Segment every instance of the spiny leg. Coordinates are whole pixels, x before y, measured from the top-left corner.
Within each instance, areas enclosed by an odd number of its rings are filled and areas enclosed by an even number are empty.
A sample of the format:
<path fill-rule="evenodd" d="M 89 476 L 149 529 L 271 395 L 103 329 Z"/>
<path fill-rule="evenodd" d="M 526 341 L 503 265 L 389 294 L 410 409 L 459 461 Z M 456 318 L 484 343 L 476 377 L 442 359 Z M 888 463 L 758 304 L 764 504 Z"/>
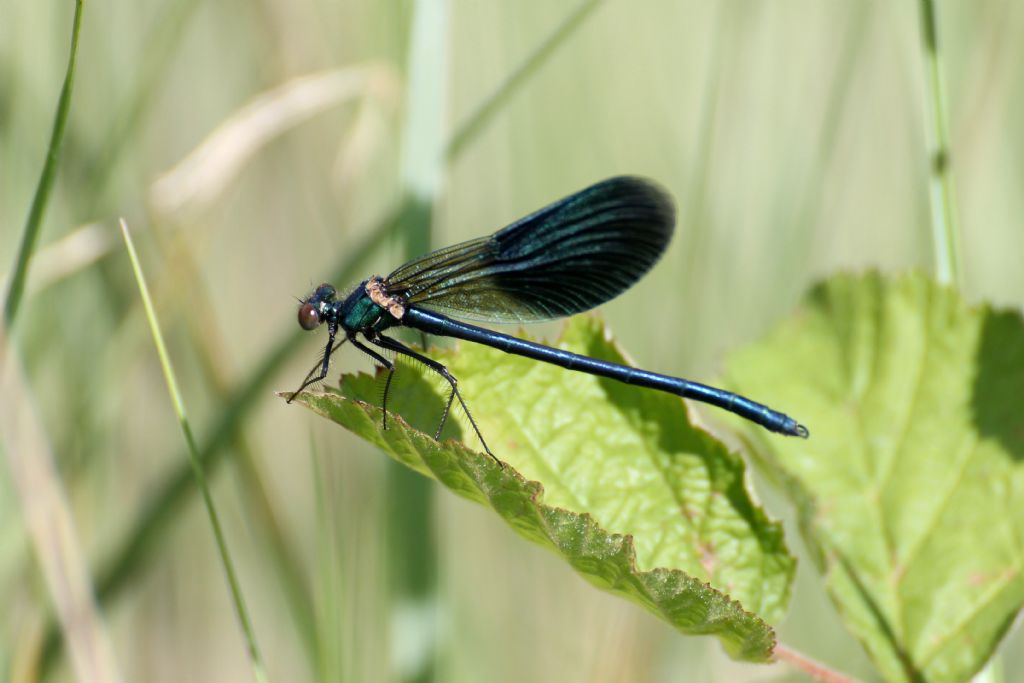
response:
<path fill-rule="evenodd" d="M 450 393 L 443 412 L 441 420 L 439 423 L 434 436 L 435 440 L 439 440 L 442 431 L 450 412 L 450 411 L 456 392 L 453 386 Z M 485 448 L 486 450 L 486 443 Z"/>
<path fill-rule="evenodd" d="M 383 429 L 387 430 L 387 400 L 395 370 L 394 366 L 389 368 L 382 399 L 382 409 L 383 415 L 382 417 Z"/>
<path fill-rule="evenodd" d="M 386 408 L 387 398 L 395 368 L 395 364 L 372 349 L 363 344 L 356 338 L 353 335 L 350 339 L 354 346 L 368 355 L 386 368 L 389 374 L 386 381 L 382 403 L 382 428 L 386 430 L 386 420 L 387 410 Z"/>
<path fill-rule="evenodd" d="M 313 378 L 313 376 L 321 367 L 322 361 L 318 360 L 317 362 L 306 375 L 299 388 L 287 399 L 286 403 L 291 403 L 305 387 L 320 380 L 317 378 Z"/>
<path fill-rule="evenodd" d="M 441 420 L 435 432 L 435 439 L 439 439 L 440 434 L 447 420 L 454 397 L 458 394 L 456 386 L 458 380 L 452 376 L 445 366 L 410 349 L 396 340 L 379 334 L 376 338 L 369 338 L 372 343 L 397 353 L 402 353 L 422 362 L 430 369 L 440 374 L 449 382 L 451 389 Z M 459 395 L 460 403 L 465 407 L 464 403 Z M 485 450 L 489 451 L 484 443 Z"/>
<path fill-rule="evenodd" d="M 290 403 L 308 386 L 316 383 L 324 379 L 328 373 L 330 357 L 337 348 L 344 344 L 347 338 L 343 338 L 335 346 L 334 341 L 337 330 L 336 326 L 329 328 L 329 336 L 327 344 L 325 348 L 323 358 L 315 364 L 307 374 L 299 388 L 287 399 L 286 403 Z M 315 378 L 314 375 L 319 368 L 320 372 Z"/>
<path fill-rule="evenodd" d="M 368 338 L 371 343 L 396 353 L 406 355 L 422 363 L 442 376 L 449 384 L 452 390 L 439 426 L 437 432 L 438 438 L 444 425 L 454 398 L 457 398 L 481 443 L 485 452 L 504 468 L 505 464 L 492 453 L 457 387 L 457 380 L 444 365 L 417 352 L 396 340 L 378 333 L 376 337 Z"/>

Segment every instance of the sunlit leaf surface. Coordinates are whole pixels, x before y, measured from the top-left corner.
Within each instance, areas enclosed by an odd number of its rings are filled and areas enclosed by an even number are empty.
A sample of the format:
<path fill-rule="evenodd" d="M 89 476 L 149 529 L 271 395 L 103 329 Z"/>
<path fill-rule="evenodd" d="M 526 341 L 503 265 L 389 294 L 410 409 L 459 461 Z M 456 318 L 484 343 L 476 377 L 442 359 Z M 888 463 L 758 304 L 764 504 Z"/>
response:
<path fill-rule="evenodd" d="M 744 426 L 754 451 L 784 483 L 802 510 L 806 538 L 817 553 L 831 594 L 850 630 L 862 641 L 887 680 L 963 681 L 987 661 L 1017 614 L 1024 599 L 1022 539 L 1024 535 L 1024 325 L 1019 314 L 967 306 L 955 292 L 939 287 L 920 274 L 893 278 L 874 274 L 833 278 L 811 292 L 802 311 L 762 343 L 734 356 L 727 371 L 731 389 L 772 397 L 780 408 L 801 416 L 812 432 L 809 441 L 774 440 Z"/>
<path fill-rule="evenodd" d="M 639 603 L 685 633 L 717 635 L 732 656 L 756 662 L 770 658 L 775 636 L 767 621 L 779 619 L 786 605 L 794 567 L 777 524 L 770 521 L 747 493 L 744 462 L 708 434 L 691 426 L 682 400 L 467 344 L 456 352 L 432 350 L 431 355 L 449 364 L 491 449 L 510 466 L 504 469 L 483 453 L 461 414 L 455 429 L 468 445 L 443 437 L 440 443 L 430 437 L 442 412 L 445 385 L 416 366 L 400 365 L 389 399 L 389 428 L 382 429 L 380 402 L 382 380 L 365 375 L 345 376 L 340 392 L 307 394 L 297 400 L 377 445 L 395 459 L 439 481 L 458 494 L 492 508 L 521 535 L 555 551 L 591 583 Z M 624 359 L 594 318 L 579 317 L 569 324 L 559 346 L 620 363 Z"/>

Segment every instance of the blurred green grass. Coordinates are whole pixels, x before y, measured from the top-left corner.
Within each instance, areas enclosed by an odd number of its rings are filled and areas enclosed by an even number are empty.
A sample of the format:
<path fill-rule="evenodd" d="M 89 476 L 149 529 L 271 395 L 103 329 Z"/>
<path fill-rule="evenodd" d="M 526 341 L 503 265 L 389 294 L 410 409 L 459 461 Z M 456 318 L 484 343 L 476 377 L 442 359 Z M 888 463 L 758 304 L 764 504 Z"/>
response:
<path fill-rule="evenodd" d="M 389 578 L 388 529 L 404 506 L 384 499 L 391 465 L 348 434 L 274 400 L 269 389 L 295 386 L 323 342 L 294 332 L 294 303 L 366 243 L 373 246 L 350 279 L 394 268 L 405 254 L 401 241 L 372 234 L 404 200 L 400 171 L 411 2 L 130 3 L 119 1 L 86 4 L 76 88 L 62 162 L 40 241 L 41 249 L 95 220 L 113 237 L 120 214 L 132 224 L 201 444 L 221 433 L 230 447 L 213 483 L 272 680 L 392 681 L 433 641 L 436 680 L 640 681 L 766 679 L 784 671 L 734 664 L 711 641 L 683 639 L 634 608 L 590 589 L 554 559 L 516 539 L 498 520 L 450 496 L 436 495 L 431 513 L 438 575 L 431 619 L 395 599 Z M 823 273 L 874 266 L 891 269 L 930 265 L 923 66 L 914 4 L 695 2 L 628 3 L 605 0 L 512 94 L 451 163 L 432 218 L 435 245 L 478 236 L 601 177 L 625 172 L 649 175 L 666 185 L 680 202 L 678 235 L 662 263 L 629 293 L 602 310 L 618 338 L 642 366 L 699 379 L 713 377 L 722 353 L 759 335 L 788 311 L 806 286 Z M 102 568 L 170 476 L 187 466 L 124 255 L 112 238 L 108 255 L 28 291 L 16 334 L 87 552 Z M 1021 172 L 1023 88 L 1016 74 L 1024 12 L 1007 0 L 938 4 L 967 296 L 1018 307 L 1024 302 Z M 152 562 L 129 566 L 123 591 L 104 608 L 128 680 L 235 680 L 250 672 L 208 530 L 195 499 L 168 512 L 166 531 L 150 536 Z M 38 175 L 65 63 L 72 6 L 0 1 L 0 269 L 7 275 Z M 385 78 L 371 79 L 369 95 L 330 106 L 259 147 L 210 202 L 170 210 L 154 200 L 154 183 L 255 96 L 301 75 L 374 62 L 391 68 L 402 86 L 389 98 Z M 450 3 L 446 130 L 451 136 L 567 16 L 572 3 Z M 48 608 L 6 470 L 0 468 L 0 594 L 15 596 L 0 625 L 0 665 L 7 671 L 37 656 Z M 870 678 L 866 659 L 840 626 L 805 562 L 781 639 L 845 671 Z M 236 434 L 219 432 L 225 409 L 275 348 L 288 360 L 257 393 Z M 1023 675 L 1024 661 L 1010 642 L 1004 649 L 1007 681 Z M 636 301 L 671 299 L 654 322 Z M 778 516 L 789 512 L 769 488 L 758 490 Z M 332 370 L 366 365 L 347 349 Z"/>

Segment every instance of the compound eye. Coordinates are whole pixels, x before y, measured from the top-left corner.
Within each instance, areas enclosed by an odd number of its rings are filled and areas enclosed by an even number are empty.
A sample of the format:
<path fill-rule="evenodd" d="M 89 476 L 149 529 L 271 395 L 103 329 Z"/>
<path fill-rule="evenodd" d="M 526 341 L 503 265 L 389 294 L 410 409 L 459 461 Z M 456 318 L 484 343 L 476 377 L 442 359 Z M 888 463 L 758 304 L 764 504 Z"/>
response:
<path fill-rule="evenodd" d="M 298 312 L 298 322 L 303 329 L 309 331 L 313 330 L 321 324 L 320 316 L 318 310 L 312 304 L 307 302 L 302 305 Z"/>

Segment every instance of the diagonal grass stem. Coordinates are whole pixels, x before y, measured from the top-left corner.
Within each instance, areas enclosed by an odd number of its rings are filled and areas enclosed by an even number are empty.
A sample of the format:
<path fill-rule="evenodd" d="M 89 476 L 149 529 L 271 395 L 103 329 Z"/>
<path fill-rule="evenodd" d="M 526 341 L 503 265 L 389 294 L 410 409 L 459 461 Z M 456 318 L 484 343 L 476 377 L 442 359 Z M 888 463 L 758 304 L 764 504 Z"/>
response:
<path fill-rule="evenodd" d="M 10 283 L 4 303 L 4 320 L 7 327 L 11 329 L 23 295 L 29 263 L 36 243 L 55 178 L 71 103 L 83 5 L 83 0 L 76 0 L 67 70 L 59 98 L 46 158 L 22 234 Z"/>
<path fill-rule="evenodd" d="M 262 683 L 267 680 L 264 666 L 238 579 L 224 536 L 222 526 L 207 483 L 198 449 L 185 409 L 184 404 L 143 273 L 126 223 L 122 218 L 120 225 L 135 277 L 171 399 L 186 441 L 195 480 L 202 495 L 238 616 L 246 641 L 255 680 Z"/>

